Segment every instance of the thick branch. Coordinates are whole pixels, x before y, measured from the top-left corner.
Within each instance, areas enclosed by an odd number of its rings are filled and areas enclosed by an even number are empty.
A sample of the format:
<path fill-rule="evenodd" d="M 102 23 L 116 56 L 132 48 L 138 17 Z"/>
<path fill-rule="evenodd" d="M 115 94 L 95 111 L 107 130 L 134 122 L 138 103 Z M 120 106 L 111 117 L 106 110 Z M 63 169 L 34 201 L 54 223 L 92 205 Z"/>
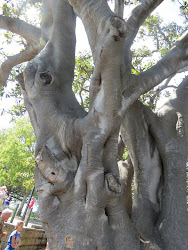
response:
<path fill-rule="evenodd" d="M 187 66 L 183 68 L 178 71 L 177 73 L 182 73 L 188 71 L 188 66 Z"/>
<path fill-rule="evenodd" d="M 127 26 L 128 25 L 131 32 L 129 32 L 129 34 L 126 39 L 126 46 L 130 48 L 135 37 L 136 37 L 138 30 L 141 25 L 152 11 L 160 5 L 163 1 L 164 0 L 147 0 L 143 2 L 144 3 L 138 5 L 133 11 L 130 17 L 127 22 Z"/>
<path fill-rule="evenodd" d="M 148 70 L 142 73 L 137 76 L 132 76 L 132 78 L 130 82 L 130 87 L 129 87 L 124 91 L 123 95 L 125 98 L 125 105 L 128 106 L 130 105 L 139 98 L 139 96 L 145 93 L 162 82 L 162 81 L 176 73 L 183 68 L 187 67 L 188 65 L 188 44 L 187 46 L 188 38 L 188 32 L 187 32 L 176 42 L 176 46 L 169 51 L 156 65 L 152 67 Z"/>
<path fill-rule="evenodd" d="M 148 88 L 150 86 L 154 87 L 160 83 L 165 79 L 176 73 L 183 68 L 187 67 L 188 65 L 188 32 L 187 32 L 176 42 L 176 46 L 167 53 L 156 65 L 152 67 L 148 70 L 142 73 L 138 76 L 139 80 L 143 82 L 144 79 L 144 84 L 148 84 Z M 151 75 L 152 77 L 152 82 L 151 79 Z"/>
<path fill-rule="evenodd" d="M 187 159 L 188 127 L 188 85 L 188 78 L 187 76 L 178 87 L 175 98 L 170 100 L 162 107 L 157 115 L 148 110 L 145 114 L 146 119 L 152 133 L 153 139 L 154 137 L 163 163 L 164 183 L 163 187 L 162 206 L 160 216 L 156 225 L 159 229 L 159 231 L 166 245 L 164 249 L 186 249 L 187 245 L 187 236 L 186 238 L 188 227 L 187 220 L 183 219 L 186 217 L 187 210 L 186 205 L 186 163 Z M 173 226 L 178 225 L 180 226 Z"/>
<path fill-rule="evenodd" d="M 119 16 L 123 18 L 124 6 L 124 0 L 115 0 L 115 5 L 114 12 Z"/>
<path fill-rule="evenodd" d="M 40 64 L 39 69 L 41 71 L 45 71 L 47 70 L 56 75 L 59 80 L 61 79 L 61 85 L 69 85 L 70 89 L 73 79 L 74 75 L 75 55 L 75 46 L 76 42 L 75 35 L 75 28 L 76 18 L 72 8 L 66 0 L 58 1 L 46 0 L 44 3 L 42 23 L 42 38 L 47 41 L 49 39 L 48 43 L 45 47 L 41 52 L 39 57 L 35 59 L 36 64 Z M 64 19 L 66 15 L 66 22 Z"/>
<path fill-rule="evenodd" d="M 144 1 L 140 1 L 139 5 L 134 9 L 130 17 L 127 22 L 128 31 L 127 34 L 125 41 L 124 54 L 124 59 L 127 66 L 128 64 L 127 72 L 129 72 L 131 71 L 130 52 L 130 48 L 137 34 L 140 27 L 145 20 L 152 11 L 164 1 L 162 0 L 148 0 Z"/>
<path fill-rule="evenodd" d="M 40 29 L 21 20 L 17 18 L 13 18 L 5 16 L 0 15 L 0 28 L 4 29 L 17 34 L 21 36 L 27 40 L 28 44 L 30 44 L 25 50 L 21 52 L 16 55 L 8 57 L 8 59 L 3 63 L 2 63 L 0 71 L 0 85 L 5 85 L 8 78 L 10 72 L 13 67 L 23 62 L 29 61 L 35 57 L 38 53 L 40 40 Z"/>
<path fill-rule="evenodd" d="M 28 41 L 32 41 L 36 43 L 39 43 L 40 37 L 40 33 L 41 35 L 40 29 L 21 20 L 17 18 L 13 18 L 5 16 L 0 15 L 0 28 L 3 29 L 4 29 L 17 34 L 21 36 L 27 40 Z"/>
<path fill-rule="evenodd" d="M 105 34 L 107 28 L 107 23 L 110 24 L 106 21 L 108 20 L 115 15 L 110 9 L 108 5 L 106 0 L 97 0 L 83 1 L 79 0 L 77 1 L 73 0 L 69 0 L 70 4 L 73 6 L 74 10 L 79 17 L 81 18 L 85 28 L 88 38 L 92 53 L 94 61 L 95 63 L 96 59 L 96 52 L 99 51 L 103 44 L 100 37 Z"/>
<path fill-rule="evenodd" d="M 168 85 L 173 77 L 175 76 L 173 74 L 171 77 L 167 78 L 165 82 L 161 87 L 156 90 L 154 94 L 150 97 L 149 104 L 150 107 L 153 108 L 154 108 L 154 99 L 157 97 L 159 97 L 159 93 L 165 89 L 168 88 L 176 88 L 176 87 L 172 85 L 168 86 Z"/>
<path fill-rule="evenodd" d="M 123 121 L 121 127 L 121 134 L 124 141 L 130 153 L 131 159 L 133 163 L 134 167 L 134 183 L 135 181 L 134 190 L 134 198 L 132 218 L 137 228 L 139 233 L 143 239 L 151 240 L 155 241 L 159 238 L 156 234 L 156 239 L 151 239 L 156 233 L 154 228 L 156 217 L 159 211 L 158 194 L 158 189 L 160 182 L 161 171 L 160 160 L 159 154 L 157 148 L 153 139 L 150 134 L 149 128 L 145 120 L 143 109 L 144 106 L 140 102 L 135 102 L 129 109 L 126 113 Z"/>
<path fill-rule="evenodd" d="M 0 85 L 5 85 L 8 78 L 10 72 L 13 67 L 23 62 L 29 61 L 35 57 L 38 54 L 39 46 L 38 46 L 35 44 L 28 46 L 24 51 L 23 51 L 19 53 L 18 54 L 13 56 L 9 56 L 7 60 L 3 63 L 2 64 L 0 70 Z"/>

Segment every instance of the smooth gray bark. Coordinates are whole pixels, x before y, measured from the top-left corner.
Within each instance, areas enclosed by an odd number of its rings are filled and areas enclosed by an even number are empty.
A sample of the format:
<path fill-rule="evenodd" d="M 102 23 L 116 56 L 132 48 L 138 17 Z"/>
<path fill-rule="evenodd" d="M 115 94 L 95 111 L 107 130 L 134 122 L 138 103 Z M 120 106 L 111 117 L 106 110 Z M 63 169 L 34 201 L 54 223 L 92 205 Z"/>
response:
<path fill-rule="evenodd" d="M 169 100 L 157 114 L 154 114 L 149 108 L 138 102 L 131 106 L 125 115 L 125 119 L 121 126 L 121 135 L 131 154 L 131 158 L 134 166 L 134 199 L 132 215 L 132 220 L 136 227 L 140 235 L 145 242 L 149 241 L 156 244 L 163 249 L 187 249 L 188 243 L 186 236 L 188 232 L 186 204 L 186 170 L 188 134 L 187 120 L 188 118 L 188 107 L 187 102 L 188 90 L 188 78 L 187 76 L 177 89 L 175 98 Z"/>
<path fill-rule="evenodd" d="M 187 105 L 177 104 L 181 101 L 187 102 L 187 79 L 178 89 L 176 97 L 162 114 L 156 114 L 136 101 L 140 95 L 146 92 L 188 64 L 187 49 L 188 34 L 185 34 L 157 65 L 137 76 L 131 75 L 129 58 L 130 48 L 141 24 L 147 17 L 162 1 L 147 0 L 137 6 L 131 16 L 126 22 L 119 16 L 110 10 L 106 0 L 55 0 L 44 0 L 42 28 L 41 33 L 45 46 L 38 55 L 27 66 L 23 75 L 19 79 L 24 97 L 26 107 L 28 111 L 37 137 L 35 177 L 35 184 L 39 199 L 41 218 L 48 240 L 50 249 L 76 249 L 137 250 L 144 246 L 141 242 L 145 242 L 144 248 L 157 249 L 186 249 L 187 245 L 186 233 L 185 164 L 187 153 Z M 76 18 L 75 13 L 81 18 L 86 30 L 91 48 L 95 66 L 90 88 L 90 109 L 88 115 L 77 101 L 72 91 L 72 84 L 74 73 L 75 49 L 75 28 Z M 129 151 L 131 159 L 126 163 L 118 162 L 118 139 L 120 128 L 122 137 Z M 133 207 L 131 197 L 132 165 L 134 169 L 134 185 L 135 189 Z"/>

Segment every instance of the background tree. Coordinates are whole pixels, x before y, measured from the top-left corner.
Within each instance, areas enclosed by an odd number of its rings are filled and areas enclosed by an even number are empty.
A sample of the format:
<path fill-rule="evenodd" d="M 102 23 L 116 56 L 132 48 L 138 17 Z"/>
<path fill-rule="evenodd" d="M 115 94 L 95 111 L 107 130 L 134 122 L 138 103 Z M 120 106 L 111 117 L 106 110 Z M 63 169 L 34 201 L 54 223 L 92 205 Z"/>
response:
<path fill-rule="evenodd" d="M 23 118 L 16 121 L 13 127 L 6 130 L 0 131 L 0 186 L 6 185 L 9 193 L 11 192 L 16 199 L 23 201 L 20 207 L 20 213 L 22 209 L 28 195 L 34 184 L 34 160 L 33 153 L 34 155 L 35 137 L 34 132 L 31 124 L 28 119 Z"/>
<path fill-rule="evenodd" d="M 27 109 L 37 138 L 35 153 L 36 168 L 35 175 L 35 183 L 38 194 L 41 214 L 41 219 L 48 238 L 50 249 L 138 249 L 142 248 L 163 249 L 188 249 L 187 237 L 185 167 L 187 156 L 187 142 L 188 124 L 187 95 L 188 77 L 176 89 L 176 96 L 167 103 L 157 114 L 137 100 L 142 95 L 146 93 L 166 79 L 187 68 L 188 64 L 187 49 L 187 33 L 181 36 L 169 50 L 161 52 L 162 58 L 143 71 L 134 74 L 131 56 L 131 47 L 139 29 L 150 13 L 161 4 L 162 0 L 152 0 L 138 1 L 126 21 L 122 18 L 124 5 L 124 1 L 115 1 L 115 12 L 111 11 L 106 0 L 68 0 L 62 0 L 56 1 L 48 0 L 43 2 L 43 14 L 41 30 L 41 51 L 27 66 L 23 75 L 19 74 L 19 80 Z M 76 18 L 75 14 L 81 18 L 86 30 L 92 53 L 94 67 L 89 92 L 89 112 L 87 113 L 76 99 L 72 91 L 72 86 L 74 75 L 75 53 L 75 26 Z M 130 159 L 123 163 L 119 160 L 122 154 L 122 147 L 124 143 L 130 152 Z M 134 201 L 131 209 L 130 203 L 130 185 L 134 170 Z M 160 33 L 155 21 L 150 35 L 160 37 Z M 26 27 L 30 28 L 30 35 L 38 31 L 21 22 Z M 125 1 L 126 6 L 137 1 Z M 118 145 L 119 130 L 122 134 Z M 161 36 L 167 43 L 166 36 Z M 1 16 L 2 21 L 7 17 Z M 13 20 L 14 24 L 19 20 Z M 9 30 L 13 29 L 10 24 Z"/>

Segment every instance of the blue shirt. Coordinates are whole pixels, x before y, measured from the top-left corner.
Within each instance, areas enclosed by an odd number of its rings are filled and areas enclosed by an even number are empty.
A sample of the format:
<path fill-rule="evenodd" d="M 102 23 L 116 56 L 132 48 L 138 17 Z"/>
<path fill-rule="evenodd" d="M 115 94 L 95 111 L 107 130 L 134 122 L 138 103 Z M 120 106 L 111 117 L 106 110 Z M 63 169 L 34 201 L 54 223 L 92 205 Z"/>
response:
<path fill-rule="evenodd" d="M 8 197 L 6 202 L 6 200 L 5 199 L 5 204 L 9 206 L 10 202 L 12 201 L 12 197 Z M 9 202 L 8 203 L 8 201 L 9 201 Z"/>
<path fill-rule="evenodd" d="M 13 231 L 9 237 L 9 239 L 7 243 L 7 248 L 6 246 L 5 250 L 15 250 L 15 248 L 12 248 L 11 244 L 12 238 L 12 236 L 15 236 L 15 241 L 13 242 L 18 244 L 20 237 L 20 232 L 17 233 L 16 229 L 15 231 Z"/>

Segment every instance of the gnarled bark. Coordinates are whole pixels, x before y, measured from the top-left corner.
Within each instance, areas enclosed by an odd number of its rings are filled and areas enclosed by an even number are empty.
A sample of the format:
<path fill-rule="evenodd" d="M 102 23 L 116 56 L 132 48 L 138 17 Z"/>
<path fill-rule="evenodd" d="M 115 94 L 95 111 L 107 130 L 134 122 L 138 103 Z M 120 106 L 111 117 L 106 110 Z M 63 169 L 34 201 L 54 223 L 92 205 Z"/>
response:
<path fill-rule="evenodd" d="M 188 119 L 187 98 L 188 78 L 186 77 L 176 91 L 176 97 L 165 104 L 161 110 L 155 115 L 149 108 L 138 102 L 131 106 L 125 116 L 125 119 L 121 126 L 121 135 L 130 152 L 134 168 L 135 181 L 134 199 L 132 215 L 132 220 L 144 242 L 157 245 L 162 249 L 187 249 L 188 243 L 186 237 L 188 231 L 188 227 L 186 219 L 186 187 L 185 183 L 186 173 L 187 148 L 188 138 Z M 135 115 L 137 118 L 135 122 Z"/>
<path fill-rule="evenodd" d="M 55 1 L 45 0 L 42 27 L 42 38 L 46 44 L 38 56 L 27 65 L 23 79 L 20 75 L 20 81 L 25 101 L 37 138 L 37 144 L 35 152 L 36 166 L 35 180 L 39 201 L 42 222 L 47 235 L 50 249 L 104 249 L 108 250 L 133 249 L 141 249 L 140 239 L 145 242 L 150 242 L 151 247 L 166 249 L 183 249 L 186 245 L 185 231 L 186 225 L 177 238 L 177 242 L 173 244 L 171 237 L 175 237 L 177 230 L 173 230 L 174 224 L 182 220 L 179 215 L 176 220 L 172 221 L 173 209 L 177 212 L 179 205 L 171 196 L 177 196 L 176 189 L 172 186 L 175 180 L 183 178 L 186 156 L 185 150 L 180 151 L 177 146 L 179 142 L 186 149 L 187 134 L 182 134 L 181 129 L 183 125 L 181 115 L 186 115 L 186 111 L 181 109 L 173 102 L 171 110 L 160 116 L 149 111 L 136 101 L 139 96 L 152 88 L 181 68 L 187 66 L 187 35 L 181 38 L 173 49 L 156 65 L 149 70 L 137 76 L 131 75 L 123 53 L 131 46 L 138 29 L 149 13 L 163 1 L 146 0 L 134 10 L 132 15 L 127 22 L 110 10 L 106 0 L 59 0 Z M 82 20 L 89 39 L 95 66 L 90 88 L 90 110 L 88 115 L 77 101 L 72 91 L 72 84 L 74 71 L 75 43 L 75 12 Z M 131 161 L 118 166 L 118 140 L 120 125 L 122 137 L 130 152 Z M 135 190 L 133 208 L 131 212 L 131 196 L 132 164 L 134 168 Z M 177 182 L 182 191 L 181 196 L 178 200 L 182 206 L 181 211 L 184 216 L 184 198 L 183 184 Z M 180 171 L 175 164 L 175 160 L 181 165 Z M 172 154 L 173 150 L 172 143 L 175 147 L 175 158 Z M 167 227 L 171 227 L 171 232 L 167 233 Z M 154 122 L 160 125 L 156 129 Z M 181 153 L 181 160 L 176 154 Z M 170 202 L 173 208 L 167 207 Z M 170 129 L 166 128 L 169 121 Z M 174 169 L 178 177 L 174 176 Z M 184 244 L 180 245 L 181 238 Z M 177 99 L 182 98 L 182 94 Z"/>

